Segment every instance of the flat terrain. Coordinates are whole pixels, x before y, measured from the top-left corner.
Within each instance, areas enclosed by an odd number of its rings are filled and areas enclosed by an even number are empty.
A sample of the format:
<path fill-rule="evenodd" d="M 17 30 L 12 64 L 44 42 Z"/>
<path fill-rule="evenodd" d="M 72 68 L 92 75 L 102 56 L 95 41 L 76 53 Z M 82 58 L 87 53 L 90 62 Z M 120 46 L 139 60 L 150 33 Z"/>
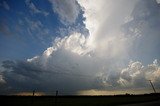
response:
<path fill-rule="evenodd" d="M 146 102 L 140 103 L 130 104 L 120 105 L 123 106 L 160 106 L 160 100 L 155 100 L 157 101 Z"/>
<path fill-rule="evenodd" d="M 138 104 L 143 103 L 141 104 L 145 103 L 143 106 L 146 106 L 145 104 L 151 104 L 152 106 L 152 103 L 159 103 L 160 97 L 160 96 L 158 93 L 157 95 L 151 94 L 148 94 L 144 95 L 125 95 L 107 96 L 57 96 L 59 97 L 52 96 L 0 96 L 0 98 L 1 106 L 107 106 L 120 105 L 133 106 L 131 105 L 135 106 Z M 150 106 L 150 105 L 146 105 L 148 106 Z"/>

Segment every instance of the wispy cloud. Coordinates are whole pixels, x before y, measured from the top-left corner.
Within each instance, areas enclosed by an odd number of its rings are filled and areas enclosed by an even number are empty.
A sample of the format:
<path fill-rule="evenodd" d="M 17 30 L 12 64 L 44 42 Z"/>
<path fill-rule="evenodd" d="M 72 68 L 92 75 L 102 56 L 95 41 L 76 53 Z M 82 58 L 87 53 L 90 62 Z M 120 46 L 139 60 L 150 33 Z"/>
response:
<path fill-rule="evenodd" d="M 80 12 L 80 7 L 77 2 L 76 0 L 49 0 L 49 1 L 52 5 L 53 11 L 58 14 L 61 20 L 60 21 L 65 24 L 71 24 L 75 23 L 76 20 Z"/>
<path fill-rule="evenodd" d="M 28 18 L 25 18 L 25 20 L 29 26 L 29 28 L 33 31 L 39 30 L 39 32 L 41 28 L 44 27 L 42 23 L 40 22 L 42 21 L 33 21 Z"/>
<path fill-rule="evenodd" d="M 4 35 L 11 35 L 11 31 L 8 25 L 7 26 L 7 22 L 3 20 L 0 20 L 0 32 Z"/>
<path fill-rule="evenodd" d="M 28 6 L 31 11 L 32 12 L 36 14 L 43 14 L 44 16 L 48 16 L 49 14 L 50 13 L 43 10 L 38 9 L 35 5 L 31 0 L 26 0 L 25 2 L 27 6 Z"/>
<path fill-rule="evenodd" d="M 20 21 L 20 24 L 24 24 L 28 25 L 25 27 L 27 27 L 27 31 L 30 36 L 34 39 L 41 41 L 41 43 L 45 45 L 47 43 L 45 43 L 47 38 L 46 37 L 52 38 L 51 37 L 51 35 L 49 35 L 49 29 L 43 25 L 41 21 L 37 20 L 36 21 L 26 17 L 24 20 L 24 23 L 23 22 L 21 23 Z"/>
<path fill-rule="evenodd" d="M 2 1 L 4 2 L 0 3 L 0 6 L 4 7 L 6 10 L 10 10 L 10 7 L 6 1 Z"/>

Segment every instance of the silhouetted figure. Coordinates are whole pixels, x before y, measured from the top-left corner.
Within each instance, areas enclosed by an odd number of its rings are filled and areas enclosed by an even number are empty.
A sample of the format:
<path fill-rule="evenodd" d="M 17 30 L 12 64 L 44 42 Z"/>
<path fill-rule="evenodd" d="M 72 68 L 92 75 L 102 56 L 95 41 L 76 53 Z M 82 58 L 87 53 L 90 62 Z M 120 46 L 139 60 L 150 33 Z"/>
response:
<path fill-rule="evenodd" d="M 56 91 L 55 102 L 55 106 L 57 106 L 57 100 L 58 94 L 58 90 Z"/>
<path fill-rule="evenodd" d="M 33 90 L 33 97 L 35 94 L 35 90 Z"/>
<path fill-rule="evenodd" d="M 58 95 L 58 89 L 56 92 L 56 98 Z"/>

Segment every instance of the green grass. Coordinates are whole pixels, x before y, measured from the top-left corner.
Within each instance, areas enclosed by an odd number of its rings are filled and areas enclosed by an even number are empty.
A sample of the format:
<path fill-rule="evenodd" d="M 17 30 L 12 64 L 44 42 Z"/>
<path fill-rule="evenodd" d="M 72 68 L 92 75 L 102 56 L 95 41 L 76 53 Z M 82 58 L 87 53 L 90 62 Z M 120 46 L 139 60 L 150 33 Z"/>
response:
<path fill-rule="evenodd" d="M 54 96 L 34 96 L 36 97 L 28 96 L 2 96 L 0 97 L 1 105 L 3 102 L 3 104 L 11 106 L 102 106 L 115 105 L 128 104 L 135 103 L 146 102 L 153 101 L 159 99 L 158 96 L 159 95 L 119 95 L 115 96 L 58 96 L 57 98 Z"/>

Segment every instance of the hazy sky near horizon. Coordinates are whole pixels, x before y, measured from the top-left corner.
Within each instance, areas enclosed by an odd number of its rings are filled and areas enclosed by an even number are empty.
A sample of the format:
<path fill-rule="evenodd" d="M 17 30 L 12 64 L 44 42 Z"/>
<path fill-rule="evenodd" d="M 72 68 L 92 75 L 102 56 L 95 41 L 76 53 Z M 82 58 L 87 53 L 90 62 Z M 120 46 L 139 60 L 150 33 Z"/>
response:
<path fill-rule="evenodd" d="M 151 89 L 148 80 L 152 80 L 157 90 L 160 88 L 160 10 L 160 0 L 15 0 L 1 0 L 0 3 L 0 79 L 0 94 L 6 94 L 10 93 L 31 91 L 35 89 L 42 92 L 48 92 L 58 90 L 73 94 L 82 91 L 88 90 L 101 91 L 107 90 L 112 92 L 115 91 L 119 91 L 127 89 Z"/>

